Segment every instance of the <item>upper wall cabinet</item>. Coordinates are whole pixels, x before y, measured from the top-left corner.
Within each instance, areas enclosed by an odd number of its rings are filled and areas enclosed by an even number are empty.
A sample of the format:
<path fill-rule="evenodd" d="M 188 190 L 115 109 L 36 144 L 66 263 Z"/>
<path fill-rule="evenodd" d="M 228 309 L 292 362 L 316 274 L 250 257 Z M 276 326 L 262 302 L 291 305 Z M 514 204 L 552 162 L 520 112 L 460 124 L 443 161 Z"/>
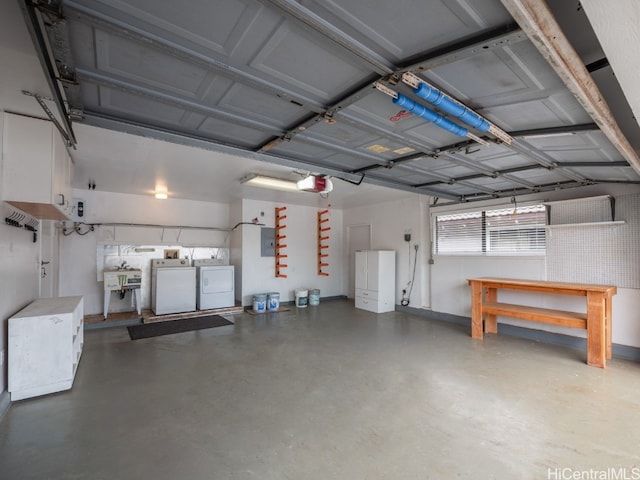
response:
<path fill-rule="evenodd" d="M 71 179 L 72 175 L 72 163 L 63 140 L 52 122 L 45 120 L 13 114 L 4 113 L 2 164 L 2 200 L 37 218 L 56 220 L 68 220 L 71 215 L 72 201 Z"/>

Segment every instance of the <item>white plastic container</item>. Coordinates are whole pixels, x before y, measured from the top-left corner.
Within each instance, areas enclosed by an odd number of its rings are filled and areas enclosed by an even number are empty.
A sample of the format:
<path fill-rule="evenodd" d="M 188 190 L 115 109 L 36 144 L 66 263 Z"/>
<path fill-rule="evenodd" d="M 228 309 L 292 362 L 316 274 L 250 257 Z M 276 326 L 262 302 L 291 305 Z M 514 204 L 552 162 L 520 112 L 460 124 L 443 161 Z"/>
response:
<path fill-rule="evenodd" d="M 320 289 L 312 289 L 310 290 L 309 291 L 309 298 L 308 302 L 310 306 L 315 306 L 319 305 L 320 301 Z"/>
<path fill-rule="evenodd" d="M 308 290 L 306 289 L 296 289 L 295 292 L 295 301 L 296 307 L 301 308 L 306 308 L 308 304 Z"/>
<path fill-rule="evenodd" d="M 259 313 L 264 313 L 266 310 L 267 298 L 267 294 L 257 294 L 253 296 L 253 311 Z"/>
<path fill-rule="evenodd" d="M 270 311 L 278 311 L 280 302 L 279 298 L 280 296 L 279 292 L 269 292 L 267 295 L 267 310 Z"/>

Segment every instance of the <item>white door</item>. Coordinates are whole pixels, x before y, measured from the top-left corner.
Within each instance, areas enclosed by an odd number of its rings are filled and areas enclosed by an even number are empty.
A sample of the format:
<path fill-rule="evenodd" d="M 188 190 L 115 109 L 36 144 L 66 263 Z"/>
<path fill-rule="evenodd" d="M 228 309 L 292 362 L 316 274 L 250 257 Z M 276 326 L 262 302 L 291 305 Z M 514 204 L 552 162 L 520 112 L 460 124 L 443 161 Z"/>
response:
<path fill-rule="evenodd" d="M 369 250 L 371 247 L 371 225 L 367 224 L 363 225 L 354 225 L 348 226 L 348 239 L 349 269 L 348 298 L 355 298 L 355 278 L 356 274 L 355 263 L 355 252 L 361 250 Z"/>
<path fill-rule="evenodd" d="M 368 290 L 367 260 L 368 258 L 367 251 L 356 251 L 355 254 L 355 289 Z"/>

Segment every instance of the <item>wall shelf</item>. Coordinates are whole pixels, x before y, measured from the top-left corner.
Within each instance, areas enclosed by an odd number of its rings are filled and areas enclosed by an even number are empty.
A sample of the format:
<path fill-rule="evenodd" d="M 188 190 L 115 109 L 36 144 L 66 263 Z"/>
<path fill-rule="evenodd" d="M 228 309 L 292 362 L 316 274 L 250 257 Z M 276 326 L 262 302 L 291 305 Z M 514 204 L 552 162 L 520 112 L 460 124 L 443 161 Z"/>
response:
<path fill-rule="evenodd" d="M 588 222 L 578 223 L 564 224 L 548 225 L 544 228 L 548 229 L 569 228 L 578 227 L 601 226 L 610 226 L 621 225 L 627 223 L 624 221 L 603 221 L 599 222 Z"/>
<path fill-rule="evenodd" d="M 329 273 L 323 271 L 323 268 L 330 265 L 325 259 L 330 255 L 324 251 L 329 248 L 329 245 L 325 243 L 330 237 L 325 233 L 332 229 L 328 226 L 324 226 L 330 219 L 323 216 L 328 215 L 329 211 L 330 210 L 327 209 L 317 212 L 317 233 L 318 237 L 317 252 L 317 274 L 320 276 L 329 276 Z"/>
<path fill-rule="evenodd" d="M 556 205 L 560 205 L 574 203 L 582 203 L 592 201 L 596 201 L 609 200 L 613 197 L 610 195 L 600 195 L 598 196 L 588 197 L 569 199 L 563 200 L 549 201 L 545 201 L 541 203 L 544 205 L 550 205 L 548 206 Z"/>
<path fill-rule="evenodd" d="M 275 278 L 287 278 L 287 275 L 283 273 L 283 269 L 288 267 L 288 265 L 281 262 L 281 260 L 289 256 L 281 252 L 288 246 L 284 242 L 286 236 L 282 232 L 286 227 L 284 220 L 288 217 L 282 212 L 286 211 L 286 207 L 276 207 L 275 210 Z"/>

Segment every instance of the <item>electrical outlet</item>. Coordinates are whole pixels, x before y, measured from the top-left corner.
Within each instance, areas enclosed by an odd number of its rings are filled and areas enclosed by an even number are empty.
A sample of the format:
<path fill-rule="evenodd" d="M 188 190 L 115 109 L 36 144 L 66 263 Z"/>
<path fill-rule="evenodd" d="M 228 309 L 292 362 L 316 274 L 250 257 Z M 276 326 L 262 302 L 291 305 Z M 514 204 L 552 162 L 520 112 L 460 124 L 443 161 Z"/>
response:
<path fill-rule="evenodd" d="M 411 241 L 411 234 L 409 233 L 405 233 L 404 236 L 404 241 L 409 242 Z"/>

